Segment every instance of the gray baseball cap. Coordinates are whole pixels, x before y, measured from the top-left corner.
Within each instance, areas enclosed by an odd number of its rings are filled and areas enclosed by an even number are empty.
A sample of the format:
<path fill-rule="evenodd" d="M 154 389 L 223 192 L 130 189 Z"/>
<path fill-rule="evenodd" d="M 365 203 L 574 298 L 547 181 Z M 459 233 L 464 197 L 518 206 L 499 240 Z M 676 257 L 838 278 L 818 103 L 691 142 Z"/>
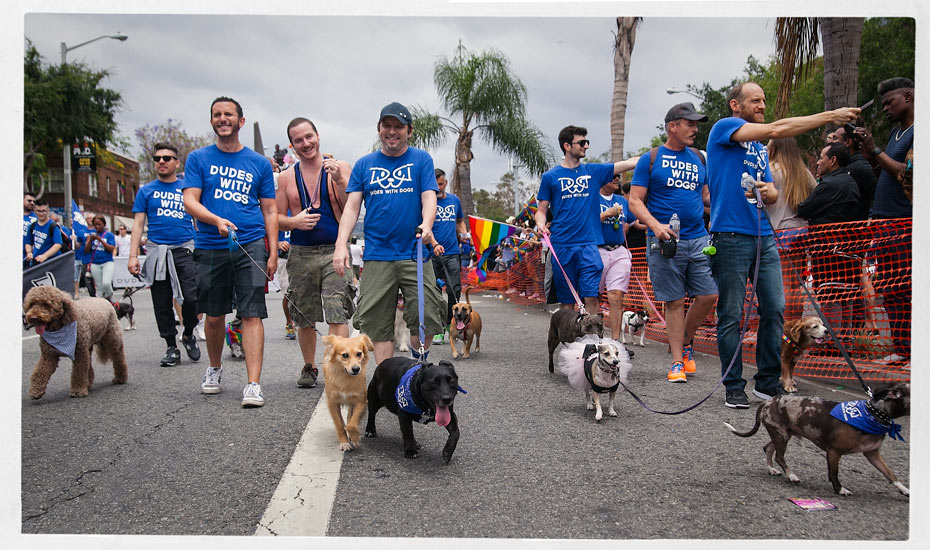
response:
<path fill-rule="evenodd" d="M 394 117 L 404 125 L 410 125 L 412 121 L 411 115 L 408 109 L 403 105 L 397 102 L 392 102 L 381 110 L 379 122 L 386 117 Z"/>
<path fill-rule="evenodd" d="M 665 117 L 665 123 L 684 118 L 683 119 L 702 122 L 706 122 L 708 118 L 706 115 L 698 113 L 691 101 L 674 105 L 667 113 Z"/>

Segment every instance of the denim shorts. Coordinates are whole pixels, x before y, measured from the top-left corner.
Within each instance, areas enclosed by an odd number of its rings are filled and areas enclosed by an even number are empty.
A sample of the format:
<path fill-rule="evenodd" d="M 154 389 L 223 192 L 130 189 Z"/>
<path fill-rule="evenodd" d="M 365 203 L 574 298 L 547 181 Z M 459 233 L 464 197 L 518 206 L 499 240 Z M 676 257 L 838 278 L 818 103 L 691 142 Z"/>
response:
<path fill-rule="evenodd" d="M 708 236 L 687 240 L 683 239 L 679 241 L 676 255 L 671 258 L 665 258 L 658 249 L 653 250 L 652 246 L 658 239 L 650 234 L 647 238 L 646 248 L 650 277 L 656 299 L 665 302 L 675 301 L 683 298 L 717 294 L 718 290 L 712 274 L 709 259 L 702 251 L 709 241 Z"/>
<path fill-rule="evenodd" d="M 244 244 L 232 252 L 227 249 L 194 249 L 194 255 L 198 276 L 198 312 L 213 317 L 223 316 L 232 311 L 234 297 L 238 313 L 243 317 L 266 318 L 265 291 L 266 278 L 263 271 L 267 264 L 268 255 L 263 238 Z M 243 249 L 262 267 L 256 266 Z"/>

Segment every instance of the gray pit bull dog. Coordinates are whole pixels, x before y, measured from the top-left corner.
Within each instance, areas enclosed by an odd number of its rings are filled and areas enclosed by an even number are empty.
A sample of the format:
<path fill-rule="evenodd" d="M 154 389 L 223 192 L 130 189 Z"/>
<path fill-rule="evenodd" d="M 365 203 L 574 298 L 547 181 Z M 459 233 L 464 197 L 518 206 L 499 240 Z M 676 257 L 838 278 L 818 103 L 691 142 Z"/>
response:
<path fill-rule="evenodd" d="M 599 313 L 594 315 L 588 314 L 582 314 L 569 309 L 560 309 L 551 315 L 548 337 L 548 344 L 549 360 L 548 367 L 550 373 L 554 372 L 553 353 L 560 343 L 566 344 L 573 342 L 578 338 L 587 334 L 595 334 L 602 339 L 604 333 L 603 316 Z"/>

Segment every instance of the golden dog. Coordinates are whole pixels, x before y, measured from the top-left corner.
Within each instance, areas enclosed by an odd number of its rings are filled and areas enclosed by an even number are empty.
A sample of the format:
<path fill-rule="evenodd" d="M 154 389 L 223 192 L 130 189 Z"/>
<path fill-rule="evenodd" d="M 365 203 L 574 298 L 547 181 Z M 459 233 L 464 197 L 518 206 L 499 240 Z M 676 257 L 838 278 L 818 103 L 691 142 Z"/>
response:
<path fill-rule="evenodd" d="M 783 330 L 784 334 L 781 349 L 781 375 L 780 380 L 785 391 L 791 393 L 798 392 L 793 377 L 794 368 L 798 360 L 813 343 L 822 343 L 827 333 L 826 329 L 819 317 L 808 316 L 785 322 Z"/>
<path fill-rule="evenodd" d="M 454 305 L 452 309 L 452 318 L 450 324 L 450 344 L 453 358 L 458 358 L 458 351 L 456 347 L 456 340 L 460 339 L 464 341 L 463 352 L 463 358 L 469 358 L 472 342 L 475 341 L 475 352 L 480 352 L 480 337 L 482 326 L 480 315 L 474 311 L 470 303 L 469 294 L 472 287 L 465 289 L 465 302 L 460 302 Z"/>
<path fill-rule="evenodd" d="M 323 356 L 324 392 L 340 445 L 341 451 L 349 451 L 358 446 L 360 441 L 359 423 L 366 410 L 367 402 L 366 367 L 369 360 L 369 352 L 374 350 L 372 343 L 368 335 L 362 334 L 353 338 L 345 338 L 332 335 L 322 336 L 325 347 Z M 347 420 L 343 419 L 341 408 L 344 404 L 347 408 Z"/>

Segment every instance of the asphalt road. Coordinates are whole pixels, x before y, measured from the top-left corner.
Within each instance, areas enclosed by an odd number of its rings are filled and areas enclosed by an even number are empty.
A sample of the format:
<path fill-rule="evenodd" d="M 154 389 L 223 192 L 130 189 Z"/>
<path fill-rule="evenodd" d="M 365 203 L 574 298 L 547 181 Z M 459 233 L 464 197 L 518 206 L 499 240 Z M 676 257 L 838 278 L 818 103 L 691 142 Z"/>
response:
<path fill-rule="evenodd" d="M 491 293 L 473 295 L 473 304 L 485 320 L 480 353 L 454 362 L 466 394 L 457 396 L 455 407 L 463 434 L 451 463 L 443 463 L 440 454 L 447 432 L 434 424 L 413 426 L 422 448 L 419 460 L 404 459 L 397 419 L 383 408 L 377 417 L 379 438 L 362 440 L 361 448 L 344 455 L 325 533 L 327 537 L 402 537 L 546 539 L 538 543 L 571 540 L 743 539 L 862 540 L 905 541 L 911 536 L 909 499 L 899 494 L 861 455 L 844 457 L 839 476 L 855 496 L 836 496 L 827 479 L 824 453 L 809 442 L 792 440 L 786 458 L 803 481 L 797 485 L 767 474 L 762 448 L 768 437 L 736 438 L 723 425 L 724 420 L 742 429 L 752 426 L 753 410 L 726 409 L 721 387 L 701 407 L 680 416 L 649 413 L 625 393 L 618 395 L 618 417 L 595 422 L 580 393 L 546 368 L 548 313 L 542 306 L 519 307 Z M 174 369 L 157 366 L 165 345 L 158 337 L 147 290 L 134 296 L 138 330 L 123 333 L 131 372 L 128 385 L 110 385 L 110 365 L 96 367 L 96 381 L 87 399 L 68 398 L 69 361 L 64 360 L 41 401 L 28 398 L 29 375 L 39 352 L 34 332 L 23 333 L 21 530 L 23 534 L 253 535 L 322 394 L 322 386 L 304 390 L 295 386 L 301 365 L 296 342 L 285 340 L 279 294 L 269 294 L 262 384 L 267 404 L 261 409 L 242 409 L 239 402 L 245 379 L 244 362 L 224 358 L 223 393 L 209 396 L 198 393 L 207 355 L 196 365 L 185 359 Z M 698 374 L 682 385 L 664 380 L 669 358 L 664 345 L 651 341 L 636 350 L 629 386 L 655 410 L 680 410 L 709 394 L 718 383 L 719 359 L 698 355 Z M 901 419 L 907 444 L 889 439 L 882 448 L 887 464 L 909 486 L 910 418 Z M 800 379 L 800 392 L 839 401 L 863 397 L 848 385 Z M 825 499 L 838 507 L 831 511 L 805 511 L 787 499 L 794 497 Z M 448 344 L 435 347 L 430 359 L 452 358 Z M 41 536 L 30 541 L 58 542 Z"/>

